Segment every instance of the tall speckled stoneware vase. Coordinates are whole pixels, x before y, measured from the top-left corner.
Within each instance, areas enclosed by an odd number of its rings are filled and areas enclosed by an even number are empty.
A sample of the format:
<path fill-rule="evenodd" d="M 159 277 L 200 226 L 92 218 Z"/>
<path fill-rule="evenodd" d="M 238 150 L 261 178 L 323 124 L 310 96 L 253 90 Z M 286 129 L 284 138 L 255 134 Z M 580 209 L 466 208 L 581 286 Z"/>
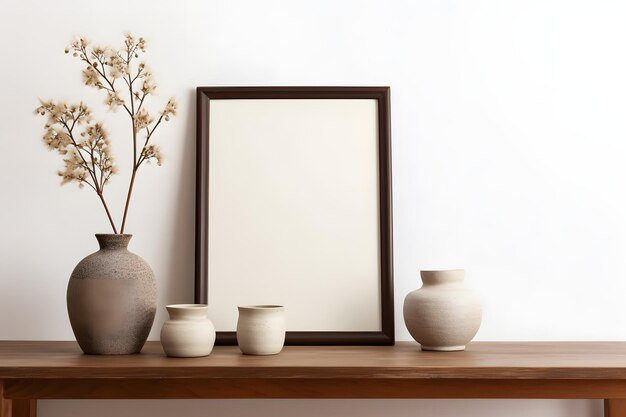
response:
<path fill-rule="evenodd" d="M 88 354 L 114 355 L 139 353 L 148 337 L 156 312 L 156 283 L 153 271 L 144 259 L 131 252 L 127 248 L 132 235 L 124 234 L 96 234 L 101 249 L 81 260 L 75 268 L 70 278 L 67 291 L 67 303 L 69 317 L 74 334 L 82 350 Z"/>

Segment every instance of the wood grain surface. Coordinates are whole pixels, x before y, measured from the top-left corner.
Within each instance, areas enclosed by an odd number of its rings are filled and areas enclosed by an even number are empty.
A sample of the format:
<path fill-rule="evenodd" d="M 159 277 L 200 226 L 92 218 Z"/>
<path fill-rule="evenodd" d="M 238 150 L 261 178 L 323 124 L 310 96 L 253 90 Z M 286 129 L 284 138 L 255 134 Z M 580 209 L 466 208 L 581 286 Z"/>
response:
<path fill-rule="evenodd" d="M 243 356 L 236 346 L 217 346 L 210 356 L 202 358 L 169 358 L 165 356 L 158 342 L 148 342 L 140 355 L 96 356 L 82 354 L 75 342 L 1 341 L 0 346 L 0 379 L 27 378 L 81 379 L 116 378 L 259 378 L 322 379 L 326 378 L 411 379 L 447 378 L 452 379 L 599 379 L 626 380 L 626 342 L 565 342 L 513 343 L 493 342 L 471 343 L 465 352 L 422 352 L 416 343 L 404 342 L 391 346 L 288 346 L 277 356 Z"/>
<path fill-rule="evenodd" d="M 626 342 L 472 343 L 465 352 L 422 352 L 416 343 L 399 343 L 394 347 L 374 346 L 288 346 L 279 356 L 243 356 L 235 346 L 217 346 L 209 357 L 184 359 L 166 358 L 158 342 L 149 342 L 141 354 L 122 356 L 94 356 L 82 354 L 75 342 L 0 341 L 0 417 L 36 417 L 36 399 L 209 398 L 596 398 L 605 399 L 605 417 L 626 417 Z"/>

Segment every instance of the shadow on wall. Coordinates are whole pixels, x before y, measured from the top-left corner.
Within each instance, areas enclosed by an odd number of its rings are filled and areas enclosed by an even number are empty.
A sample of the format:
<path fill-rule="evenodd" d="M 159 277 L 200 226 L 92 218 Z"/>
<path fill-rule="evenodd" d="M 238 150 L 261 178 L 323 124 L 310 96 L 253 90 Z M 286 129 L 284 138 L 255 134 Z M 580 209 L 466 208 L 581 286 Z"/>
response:
<path fill-rule="evenodd" d="M 150 401 L 145 400 L 88 401 L 78 401 L 40 401 L 39 410 L 41 414 L 50 417 L 83 417 L 85 408 L 89 408 L 91 417 L 107 417 L 111 415 L 118 417 L 129 417 L 139 415 L 149 415 L 155 417 L 181 415 L 188 417 L 204 417 L 208 416 L 235 417 L 250 415 L 257 417 L 268 417 L 296 415 L 300 417 L 317 417 L 321 415 L 328 417 L 358 416 L 363 417 L 376 417 L 392 415 L 396 417 L 430 417 L 444 415 L 470 417 L 483 417 L 488 410 L 491 415 L 499 415 L 509 417 L 545 416 L 562 417 L 599 417 L 603 415 L 601 400 L 526 400 L 522 401 L 500 400 L 172 400 Z"/>
<path fill-rule="evenodd" d="M 170 246 L 165 253 L 170 256 L 165 278 L 161 283 L 160 294 L 166 294 L 167 299 L 161 299 L 165 304 L 186 303 L 193 303 L 194 273 L 195 229 L 195 120 L 196 113 L 195 109 L 196 93 L 194 88 L 187 91 L 185 99 L 189 110 L 186 115 L 184 135 L 181 139 L 183 148 L 182 161 L 180 168 L 178 191 L 175 208 L 172 215 L 175 220 L 167 240 Z M 160 301 L 159 306 L 160 313 L 164 311 L 163 305 Z"/>

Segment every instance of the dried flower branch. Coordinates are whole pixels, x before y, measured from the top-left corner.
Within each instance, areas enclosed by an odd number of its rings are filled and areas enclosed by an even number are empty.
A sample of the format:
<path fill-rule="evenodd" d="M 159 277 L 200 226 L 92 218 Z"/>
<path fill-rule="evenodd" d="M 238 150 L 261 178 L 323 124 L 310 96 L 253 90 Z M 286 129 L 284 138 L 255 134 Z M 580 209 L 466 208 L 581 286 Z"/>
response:
<path fill-rule="evenodd" d="M 58 103 L 51 101 L 40 101 L 40 106 L 36 108 L 35 113 L 47 117 L 43 139 L 48 148 L 55 151 L 64 156 L 64 170 L 57 172 L 62 178 L 62 184 L 77 182 L 80 188 L 87 184 L 97 193 L 101 200 L 114 232 L 118 233 L 103 195 L 104 188 L 111 176 L 117 172 L 113 158 L 110 153 L 110 146 L 107 134 L 100 123 L 94 123 L 91 119 L 91 110 L 83 103 L 76 105 L 68 105 L 62 102 Z M 76 139 L 76 130 L 80 127 L 84 128 L 82 131 Z"/>
<path fill-rule="evenodd" d="M 163 158 L 159 147 L 150 142 L 154 133 L 164 120 L 169 121 L 171 117 L 176 115 L 177 104 L 174 99 L 170 98 L 156 120 L 143 106 L 147 97 L 155 93 L 157 86 L 145 62 L 137 60 L 146 52 L 146 42 L 144 38 L 136 38 L 128 33 L 120 50 L 109 47 L 92 46 L 85 38 L 78 38 L 65 49 L 65 53 L 77 58 L 85 64 L 82 74 L 83 84 L 105 92 L 105 104 L 112 112 L 122 107 L 130 118 L 132 131 L 132 141 L 133 159 L 131 176 L 123 213 L 120 233 L 124 233 L 129 207 L 137 172 L 143 163 L 155 160 L 157 165 L 161 165 Z M 72 105 L 42 100 L 35 113 L 47 117 L 43 139 L 48 148 L 64 156 L 64 169 L 58 173 L 62 178 L 62 183 L 77 182 L 80 188 L 87 184 L 97 193 L 102 203 L 114 233 L 118 232 L 103 195 L 105 185 L 118 170 L 110 153 L 110 143 L 106 132 L 101 123 L 91 121 L 91 110 L 83 103 Z M 140 135 L 143 135 L 143 143 L 139 149 Z M 75 130 L 79 127 L 83 130 L 79 133 Z"/>

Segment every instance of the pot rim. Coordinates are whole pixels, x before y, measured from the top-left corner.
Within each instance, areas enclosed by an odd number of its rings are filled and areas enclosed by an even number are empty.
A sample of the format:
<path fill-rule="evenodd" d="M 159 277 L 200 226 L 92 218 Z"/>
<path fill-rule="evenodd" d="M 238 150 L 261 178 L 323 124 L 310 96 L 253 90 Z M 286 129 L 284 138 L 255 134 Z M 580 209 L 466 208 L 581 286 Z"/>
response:
<path fill-rule="evenodd" d="M 209 307 L 208 306 L 207 304 L 171 304 L 166 306 L 167 309 L 184 310 L 185 310 L 205 309 Z"/>
<path fill-rule="evenodd" d="M 238 309 L 249 310 L 261 310 L 270 311 L 274 310 L 275 311 L 283 310 L 286 308 L 285 307 L 281 305 L 277 305 L 268 304 L 264 305 L 252 305 L 238 306 Z"/>

